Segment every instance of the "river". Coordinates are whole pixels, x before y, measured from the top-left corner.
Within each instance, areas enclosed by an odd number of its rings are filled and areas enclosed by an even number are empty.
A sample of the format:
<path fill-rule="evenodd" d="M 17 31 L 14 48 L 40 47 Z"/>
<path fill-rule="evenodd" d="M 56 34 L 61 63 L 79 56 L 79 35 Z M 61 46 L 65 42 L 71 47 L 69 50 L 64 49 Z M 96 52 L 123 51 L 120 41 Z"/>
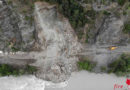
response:
<path fill-rule="evenodd" d="M 9 76 L 11 77 L 1 77 L 0 80 L 0 90 L 114 90 L 114 84 L 115 86 L 115 84 L 119 86 L 119 85 L 123 85 L 123 88 L 121 89 L 115 89 L 116 90 L 128 90 L 127 87 L 126 82 L 126 78 L 124 77 L 118 77 L 113 74 L 98 74 L 92 73 L 85 71 L 79 71 L 81 72 L 76 72 L 72 73 L 72 75 L 69 80 L 63 83 L 55 84 L 50 82 L 44 81 L 35 77 L 36 76 L 27 76 L 15 77 Z"/>

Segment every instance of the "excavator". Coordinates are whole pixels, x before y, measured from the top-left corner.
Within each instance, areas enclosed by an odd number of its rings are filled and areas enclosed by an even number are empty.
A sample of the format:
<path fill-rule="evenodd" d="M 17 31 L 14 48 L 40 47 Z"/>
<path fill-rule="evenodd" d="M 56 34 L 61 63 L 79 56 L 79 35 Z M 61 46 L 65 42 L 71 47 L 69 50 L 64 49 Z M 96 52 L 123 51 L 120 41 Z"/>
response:
<path fill-rule="evenodd" d="M 110 49 L 108 50 L 114 50 L 118 48 L 119 47 L 113 46 L 112 46 L 108 48 Z"/>

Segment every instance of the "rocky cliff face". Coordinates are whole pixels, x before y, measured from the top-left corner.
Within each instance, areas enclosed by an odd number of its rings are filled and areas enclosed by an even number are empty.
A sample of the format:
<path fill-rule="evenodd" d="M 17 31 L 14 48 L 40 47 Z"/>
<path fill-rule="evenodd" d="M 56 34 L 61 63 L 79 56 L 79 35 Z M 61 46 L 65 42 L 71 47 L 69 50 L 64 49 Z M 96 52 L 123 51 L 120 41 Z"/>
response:
<path fill-rule="evenodd" d="M 93 61 L 97 62 L 97 65 L 95 69 L 96 72 L 100 72 L 101 65 L 102 66 L 107 67 L 111 62 L 115 60 L 123 53 L 129 53 L 130 51 L 130 46 L 129 41 L 130 43 L 130 38 L 129 34 L 123 33 L 123 30 L 125 23 L 129 21 L 130 14 L 130 10 L 129 10 L 124 7 L 128 7 L 126 3 L 124 6 L 120 6 L 116 3 L 115 2 L 113 3 L 111 2 L 106 4 L 98 3 L 94 2 L 92 6 L 94 10 L 97 14 L 95 15 L 97 15 L 94 21 L 94 24 L 93 22 L 91 27 L 91 24 L 86 24 L 85 30 L 87 35 L 88 43 L 84 45 L 84 50 L 82 54 L 80 55 L 86 56 L 84 57 L 88 58 Z M 114 50 L 111 50 L 109 49 L 113 46 L 118 47 Z M 125 16 L 123 13 L 125 10 L 127 13 Z M 86 7 L 88 7 L 87 4 Z"/>
<path fill-rule="evenodd" d="M 21 32 L 20 32 L 18 24 L 19 20 L 17 17 L 16 19 L 17 15 L 13 12 L 11 10 L 6 4 L 2 3 L 0 6 L 1 7 L 0 10 L 0 49 L 3 50 L 7 51 L 11 50 L 9 46 L 10 44 L 10 42 L 14 42 L 16 44 L 15 47 L 16 48 L 20 48 L 20 45 L 22 44 L 20 44 L 22 40 L 21 36 Z M 19 46 L 17 45 L 18 43 L 19 45 Z"/>
<path fill-rule="evenodd" d="M 35 41 L 34 34 L 35 30 L 35 26 L 33 20 L 31 23 L 29 20 L 31 16 L 31 14 L 30 16 L 28 12 L 27 14 L 21 13 L 22 9 L 24 9 L 25 6 L 20 4 L 20 2 L 14 1 L 16 2 L 12 2 L 12 5 L 11 3 L 10 5 L 8 0 L 6 1 L 7 0 L 3 0 L 1 1 L 0 10 L 0 32 L 1 38 L 0 42 L 1 44 L 0 49 L 7 52 L 8 50 L 8 52 L 13 51 L 27 51 L 25 50 L 29 51 L 33 49 L 29 47 L 32 47 Z"/>
<path fill-rule="evenodd" d="M 115 44 L 126 44 L 128 42 L 129 38 L 124 35 L 123 35 L 122 31 L 124 23 L 124 22 L 123 18 L 119 18 L 113 15 L 109 15 L 111 16 L 107 17 L 103 23 L 103 25 L 101 25 L 98 31 L 97 35 L 95 39 L 95 42 L 98 44 L 106 44 L 110 45 Z"/>
<path fill-rule="evenodd" d="M 116 0 L 113 2 L 110 0 L 95 0 L 95 2 L 92 2 L 92 6 L 90 3 L 86 3 L 86 5 L 83 1 L 83 4 L 82 4 L 84 8 L 88 9 L 88 11 L 91 11 L 92 15 L 87 17 L 91 18 L 93 16 L 95 17 L 92 19 L 90 19 L 90 22 L 86 24 L 84 31 L 86 35 L 87 36 L 81 37 L 87 39 L 87 42 L 90 44 L 110 44 L 108 45 L 115 44 L 128 44 L 130 40 L 129 37 L 129 35 L 124 34 L 123 31 L 124 26 L 126 22 L 129 22 L 130 12 L 129 8 L 128 10 L 129 4 L 128 0 L 124 1 L 124 5 L 119 5 L 119 1 L 117 0 Z M 120 3 L 122 2 L 123 4 L 123 0 L 121 0 Z M 84 0 L 86 1 L 88 0 Z M 89 15 L 89 12 L 88 13 Z"/>
<path fill-rule="evenodd" d="M 6 0 L 2 0 L 0 3 L 0 60 L 0 64 L 4 63 L 5 64 L 17 65 L 22 66 L 28 64 L 38 67 L 38 71 L 36 74 L 37 77 L 43 79 L 55 82 L 61 82 L 66 80 L 70 76 L 71 72 L 77 70 L 77 66 L 76 62 L 78 61 L 78 55 L 90 57 L 90 60 L 97 61 L 97 67 L 105 66 L 124 52 L 128 53 L 130 50 L 129 42 L 130 40 L 129 35 L 122 32 L 125 21 L 126 23 L 129 19 L 129 14 L 124 16 L 122 14 L 119 16 L 115 14 L 114 10 L 116 11 L 120 8 L 116 8 L 115 4 L 110 5 L 110 2 L 107 7 L 101 5 L 97 3 L 92 4 L 97 5 L 96 7 L 92 6 L 91 8 L 94 10 L 94 14 L 99 12 L 99 15 L 91 17 L 91 9 L 90 11 L 90 15 L 87 16 L 91 23 L 85 25 L 87 26 L 84 29 L 85 37 L 88 35 L 88 43 L 84 45 L 82 53 L 79 53 L 82 47 L 77 38 L 74 31 L 69 22 L 63 15 L 59 14 L 56 5 L 51 5 L 47 3 L 43 2 L 36 2 L 34 6 L 34 10 L 27 5 L 22 3 L 18 0 L 15 1 L 10 4 Z M 111 46 L 116 46 L 119 48 L 114 51 L 110 51 L 108 48 Z M 101 13 L 105 10 L 107 10 L 110 12 L 105 12 L 106 14 Z M 93 28 L 88 28 L 90 24 Z M 93 20 L 90 19 L 95 19 L 93 24 Z M 118 12 L 122 12 L 122 8 L 121 10 Z M 127 46 L 121 46 L 125 44 Z M 90 5 L 86 5 L 87 7 Z"/>
<path fill-rule="evenodd" d="M 2 21 L 1 22 L 0 20 L 3 33 L 11 34 L 10 35 L 10 37 L 14 38 L 13 41 L 10 41 L 11 45 L 10 48 L 10 52 L 12 48 L 15 45 L 20 46 L 18 47 L 26 49 L 30 52 L 18 52 L 6 54 L 6 55 L 2 53 L 1 56 L 0 62 L 3 63 L 14 65 L 18 65 L 20 66 L 28 64 L 35 66 L 39 69 L 36 75 L 39 78 L 55 82 L 61 82 L 67 80 L 71 74 L 71 72 L 77 70 L 77 66 L 76 63 L 78 60 L 77 54 L 80 50 L 82 46 L 78 43 L 77 38 L 74 32 L 74 31 L 66 18 L 65 18 L 57 12 L 57 9 L 55 5 L 50 5 L 47 3 L 41 2 L 37 2 L 36 4 L 35 2 L 34 21 L 35 25 L 30 25 L 30 23 L 24 19 L 25 15 L 23 15 L 17 8 L 14 12 L 13 10 L 12 12 L 13 6 L 6 5 L 6 4 L 2 6 L 1 10 L 2 10 L 1 16 Z M 35 48 L 32 46 L 36 46 L 34 47 L 40 49 L 38 51 L 34 50 L 29 51 L 30 49 Z M 32 37 L 33 33 L 35 29 L 35 32 L 36 38 L 32 39 Z M 3 36 L 8 39 L 10 40 L 11 38 L 4 34 Z M 3 10 L 4 6 L 8 10 Z M 25 42 L 22 45 L 21 42 Z M 15 42 L 19 42 L 18 44 Z M 20 51 L 21 49 L 17 50 Z M 15 4 L 16 3 L 12 4 L 15 5 Z M 7 28 L 4 27 L 7 26 Z M 12 31 L 15 30 L 15 32 Z M 4 16 L 7 15 L 9 16 Z"/>
<path fill-rule="evenodd" d="M 35 53 L 34 51 L 33 55 L 36 60 L 37 58 L 37 62 L 33 65 L 40 66 L 40 69 L 39 74 L 37 74 L 38 77 L 56 82 L 66 80 L 71 73 L 72 71 L 76 69 L 76 61 L 78 61 L 78 59 L 76 56 L 81 47 L 79 43 L 77 42 L 77 38 L 74 33 L 74 32 L 69 23 L 68 20 L 58 13 L 55 5 L 50 5 L 46 3 L 38 2 L 36 3 L 35 4 L 35 13 L 36 29 L 38 36 L 39 42 L 41 46 L 41 52 Z"/>

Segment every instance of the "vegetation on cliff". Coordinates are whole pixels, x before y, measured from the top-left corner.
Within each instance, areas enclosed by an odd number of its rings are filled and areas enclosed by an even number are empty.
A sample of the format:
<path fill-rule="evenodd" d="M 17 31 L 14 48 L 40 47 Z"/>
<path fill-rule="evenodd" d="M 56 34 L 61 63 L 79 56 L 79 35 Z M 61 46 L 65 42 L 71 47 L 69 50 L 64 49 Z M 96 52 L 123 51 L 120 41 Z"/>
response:
<path fill-rule="evenodd" d="M 108 65 L 108 67 L 106 66 L 101 66 L 100 70 L 101 68 L 101 72 L 109 73 L 113 73 L 117 75 L 118 76 L 128 76 L 130 73 L 130 54 L 123 54 L 116 60 L 115 60 Z M 83 57 L 79 59 L 81 60 L 77 62 L 77 64 L 80 70 L 82 70 L 93 71 L 94 67 L 95 69 L 96 63 L 91 61 L 86 58 Z"/>
<path fill-rule="evenodd" d="M 119 76 L 122 76 L 130 74 L 130 55 L 126 54 L 122 54 L 118 59 L 111 63 L 108 67 L 109 67 L 109 71 L 107 72 L 111 73 L 114 73 Z"/>
<path fill-rule="evenodd" d="M 83 70 L 92 71 L 95 66 L 95 63 L 93 63 L 89 61 L 79 61 L 78 64 L 79 69 Z"/>
<path fill-rule="evenodd" d="M 33 66 L 27 65 L 21 68 L 20 67 L 16 67 L 6 64 L 0 64 L 0 76 L 7 76 L 11 75 L 16 76 L 27 74 L 32 74 L 37 71 L 37 68 Z"/>
<path fill-rule="evenodd" d="M 127 0 L 117 0 L 118 4 L 120 5 L 124 5 Z"/>
<path fill-rule="evenodd" d="M 76 28 L 84 26 L 87 21 L 85 18 L 87 17 L 85 17 L 86 13 L 83 7 L 75 0 L 44 0 L 47 2 L 54 3 L 58 4 L 58 8 L 61 13 L 67 17 L 74 28 Z"/>
<path fill-rule="evenodd" d="M 123 30 L 124 33 L 126 33 L 130 34 L 130 22 L 126 22 L 128 23 L 125 23 Z"/>
<path fill-rule="evenodd" d="M 95 68 L 96 64 L 96 63 L 89 60 L 87 59 L 89 58 L 83 57 L 79 59 L 81 60 L 77 62 L 78 66 L 80 70 L 84 70 L 91 71 Z"/>

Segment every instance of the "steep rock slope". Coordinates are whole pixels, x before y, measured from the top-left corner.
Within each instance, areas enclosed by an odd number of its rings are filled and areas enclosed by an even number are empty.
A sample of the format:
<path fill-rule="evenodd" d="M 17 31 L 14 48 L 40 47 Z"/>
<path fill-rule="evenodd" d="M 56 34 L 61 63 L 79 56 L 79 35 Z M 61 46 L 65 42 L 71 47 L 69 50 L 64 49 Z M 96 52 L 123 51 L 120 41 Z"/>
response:
<path fill-rule="evenodd" d="M 35 29 L 34 22 L 32 22 L 32 26 L 29 21 L 30 20 L 26 20 L 27 17 L 27 19 L 30 17 L 20 12 L 22 10 L 21 7 L 24 8 L 24 5 L 20 4 L 20 2 L 17 3 L 16 1 L 14 2 L 11 3 L 13 4 L 8 4 L 9 1 L 5 0 L 2 0 L 0 6 L 0 39 L 1 37 L 0 44 L 1 42 L 0 46 L 0 50 L 11 52 L 11 51 L 15 52 L 16 51 L 27 51 L 25 50 L 29 51 L 33 49 L 29 47 L 32 47 L 35 41 L 34 36 L 34 31 Z M 18 7 L 19 4 L 19 9 Z"/>
<path fill-rule="evenodd" d="M 35 4 L 35 13 L 36 29 L 38 34 L 39 42 L 41 46 L 41 51 L 40 53 L 38 52 L 31 53 L 37 61 L 32 65 L 40 66 L 40 69 L 39 74 L 36 75 L 41 78 L 42 78 L 56 82 L 67 80 L 65 79 L 72 73 L 70 72 L 76 69 L 76 62 L 78 59 L 76 56 L 81 47 L 79 43 L 77 42 L 77 38 L 74 33 L 74 32 L 69 23 L 68 20 L 58 13 L 55 5 L 50 5 L 46 3 L 38 2 L 36 3 Z"/>
<path fill-rule="evenodd" d="M 18 18 L 15 17 L 18 17 L 14 14 L 16 13 L 13 13 L 7 5 L 3 3 L 1 3 L 0 8 L 0 50 L 4 50 L 7 51 L 11 50 L 9 46 L 10 44 L 10 42 L 14 42 L 15 44 L 19 44 L 19 46 L 17 45 L 15 45 L 15 48 L 20 48 L 21 42 L 22 41 L 20 32 L 18 24 Z"/>
<path fill-rule="evenodd" d="M 110 15 L 110 16 L 106 18 L 102 26 L 99 28 L 97 36 L 95 42 L 99 44 L 99 43 L 102 44 L 106 44 L 110 45 L 115 44 L 126 44 L 128 42 L 129 38 L 128 38 L 124 35 L 123 35 L 122 31 L 124 23 L 124 22 L 123 18 L 119 18 L 113 15 Z"/>
<path fill-rule="evenodd" d="M 6 53 L 0 52 L 0 63 L 2 63 L 14 65 L 18 65 L 23 66 L 21 65 L 29 64 L 38 67 L 39 70 L 36 74 L 37 77 L 47 80 L 55 82 L 60 82 L 66 80 L 70 76 L 71 72 L 77 69 L 76 63 L 78 60 L 78 55 L 84 56 L 89 58 L 94 61 L 98 63 L 95 71 L 100 71 L 100 66 L 107 66 L 110 62 L 114 60 L 123 53 L 130 53 L 130 47 L 129 43 L 130 39 L 128 34 L 124 34 L 122 31 L 125 23 L 129 20 L 129 15 L 123 15 L 123 6 L 122 8 L 116 4 L 110 4 L 105 9 L 105 6 L 97 3 L 97 7 L 93 7 L 89 4 L 87 7 L 90 5 L 91 9 L 87 8 L 89 10 L 86 14 L 87 19 L 91 22 L 87 22 L 83 31 L 83 26 L 76 35 L 80 35 L 80 33 L 84 35 L 83 42 L 86 40 L 87 44 L 84 45 L 82 53 L 79 53 L 81 46 L 78 42 L 76 36 L 67 19 L 57 12 L 56 5 L 51 5 L 47 3 L 43 2 L 39 2 L 35 3 L 34 11 L 34 16 L 33 14 L 33 8 L 27 9 L 29 4 L 25 4 L 24 0 L 14 0 L 11 5 L 6 3 L 7 0 L 1 0 L 5 2 L 0 3 L 0 34 L 1 38 L 0 43 L 0 50 L 6 51 Z M 115 50 L 111 51 L 108 47 L 114 46 L 119 47 Z M 21 50 L 25 52 L 17 52 L 15 52 Z M 119 15 L 116 14 L 119 9 Z M 35 18 L 33 21 L 31 16 Z M 28 11 L 32 10 L 31 12 Z M 35 31 L 35 36 L 34 34 Z"/>
<path fill-rule="evenodd" d="M 34 19 L 33 25 L 35 22 L 35 25 L 30 26 L 28 22 L 24 18 L 24 14 L 20 13 L 19 9 L 18 8 L 13 11 L 12 9 L 14 9 L 13 6 L 16 2 L 11 5 L 3 4 L 1 10 L 5 7 L 8 9 L 1 12 L 4 13 L 10 13 L 15 20 L 14 18 L 19 21 L 13 22 L 13 19 L 9 16 L 4 17 L 6 18 L 1 18 L 4 23 L 6 20 L 4 19 L 9 19 L 8 21 L 10 22 L 9 24 L 6 22 L 6 25 L 0 21 L 3 31 L 8 31 L 8 34 L 13 33 L 14 35 L 18 35 L 16 33 L 21 37 L 20 39 L 16 37 L 15 38 L 15 40 L 11 41 L 11 47 L 9 51 L 8 50 L 8 54 L 6 49 L 5 53 L 1 51 L 0 54 L 0 63 L 22 66 L 26 65 L 27 64 L 35 66 L 38 68 L 38 72 L 36 74 L 37 77 L 42 79 L 51 81 L 56 82 L 61 82 L 67 80 L 71 74 L 71 72 L 77 70 L 77 66 L 76 61 L 77 63 L 78 59 L 77 55 L 80 50 L 82 46 L 78 42 L 77 37 L 74 32 L 74 31 L 69 23 L 69 21 L 57 12 L 57 10 L 56 5 L 51 5 L 47 3 L 43 2 L 36 2 L 35 4 Z M 12 47 L 16 41 L 19 41 L 20 43 L 24 42 L 24 44 L 17 44 L 20 48 L 24 48 L 26 50 L 23 52 L 20 52 L 20 50 L 13 52 L 11 51 Z M 35 29 L 35 34 L 37 36 L 33 39 L 31 38 Z M 0 13 L 1 16 L 3 17 L 6 15 Z M 5 26 L 8 26 L 8 28 L 4 29 Z M 33 50 L 32 48 L 36 47 L 35 48 L 37 49 Z M 16 32 L 13 32 L 12 30 L 16 30 Z M 13 27 L 10 31 L 9 28 Z M 10 24 L 14 22 L 14 25 Z M 32 51 L 30 51 L 30 47 Z M 24 52 L 26 51 L 28 51 L 29 52 Z M 12 35 L 13 34 L 9 35 L 12 36 Z"/>
<path fill-rule="evenodd" d="M 88 40 L 87 44 L 84 45 L 84 50 L 82 54 L 80 54 L 91 60 L 97 62 L 97 65 L 94 71 L 99 72 L 100 72 L 102 66 L 105 67 L 106 67 L 112 62 L 118 58 L 121 54 L 126 53 L 130 53 L 130 36 L 128 33 L 124 33 L 123 29 L 126 23 L 129 22 L 130 14 L 130 10 L 126 8 L 130 7 L 129 6 L 129 2 L 125 3 L 124 6 L 117 5 L 119 4 L 115 2 L 110 2 L 109 7 L 105 7 L 107 8 L 103 7 L 108 5 L 104 4 L 97 4 L 97 6 L 93 5 L 93 8 L 96 13 L 98 13 L 95 19 L 93 25 L 92 23 L 92 27 L 88 28 L 89 26 L 89 24 L 86 25 L 85 30 L 87 30 L 87 32 L 86 32 L 88 36 L 86 37 Z M 116 47 L 116 49 L 114 50 L 109 49 L 112 47 Z M 122 13 L 125 11 L 126 11 L 126 14 Z"/>

